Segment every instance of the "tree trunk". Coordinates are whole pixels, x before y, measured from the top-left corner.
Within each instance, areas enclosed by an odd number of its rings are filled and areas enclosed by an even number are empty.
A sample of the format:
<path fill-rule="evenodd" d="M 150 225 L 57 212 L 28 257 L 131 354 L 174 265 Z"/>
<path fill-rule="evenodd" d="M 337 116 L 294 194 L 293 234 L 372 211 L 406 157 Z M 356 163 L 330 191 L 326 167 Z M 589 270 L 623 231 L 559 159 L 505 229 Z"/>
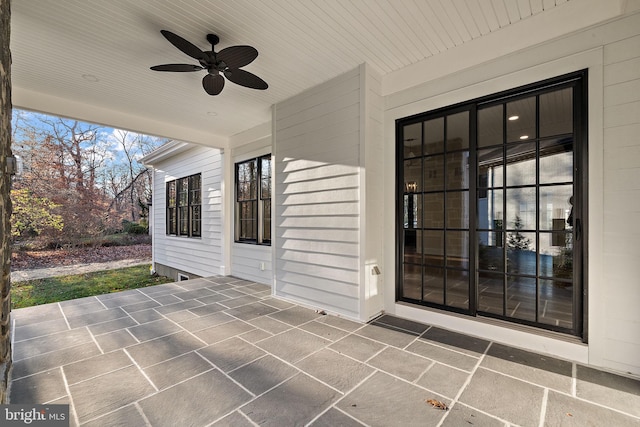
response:
<path fill-rule="evenodd" d="M 0 218 L 0 265 L 2 269 L 0 288 L 0 404 L 5 404 L 7 400 L 7 394 L 8 376 L 11 365 L 10 314 L 10 287 L 11 224 L 10 220 L 12 207 L 10 197 L 11 178 L 7 172 L 7 157 L 11 156 L 11 119 L 12 115 L 11 92 L 11 79 L 10 70 L 11 64 L 10 41 L 10 0 L 0 0 Z"/>

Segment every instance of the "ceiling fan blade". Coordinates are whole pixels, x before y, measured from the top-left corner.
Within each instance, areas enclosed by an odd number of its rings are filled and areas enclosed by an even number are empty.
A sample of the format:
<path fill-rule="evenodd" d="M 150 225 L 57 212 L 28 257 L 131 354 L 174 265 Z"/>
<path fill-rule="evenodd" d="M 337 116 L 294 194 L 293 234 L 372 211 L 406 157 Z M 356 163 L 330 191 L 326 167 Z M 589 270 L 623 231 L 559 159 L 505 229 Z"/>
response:
<path fill-rule="evenodd" d="M 199 71 L 205 68 L 197 65 L 187 64 L 164 64 L 150 67 L 151 70 L 158 71 L 183 72 Z"/>
<path fill-rule="evenodd" d="M 233 69 L 239 68 L 249 64 L 258 56 L 258 51 L 252 46 L 241 45 L 239 46 L 233 46 L 223 49 L 217 53 L 217 59 L 222 61 L 226 64 L 228 68 Z"/>
<path fill-rule="evenodd" d="M 165 30 L 161 30 L 162 35 L 171 43 L 180 50 L 184 53 L 193 58 L 198 59 L 206 59 L 206 56 L 203 51 L 196 46 L 191 43 L 183 38 L 169 31 Z"/>
<path fill-rule="evenodd" d="M 225 77 L 232 82 L 245 87 L 256 89 L 263 90 L 268 88 L 268 84 L 263 80 L 259 77 L 251 73 L 241 69 L 229 69 L 224 72 Z"/>
<path fill-rule="evenodd" d="M 204 90 L 210 95 L 218 95 L 222 90 L 224 88 L 225 80 L 223 76 L 219 74 L 214 75 L 208 74 L 203 78 L 202 82 Z"/>

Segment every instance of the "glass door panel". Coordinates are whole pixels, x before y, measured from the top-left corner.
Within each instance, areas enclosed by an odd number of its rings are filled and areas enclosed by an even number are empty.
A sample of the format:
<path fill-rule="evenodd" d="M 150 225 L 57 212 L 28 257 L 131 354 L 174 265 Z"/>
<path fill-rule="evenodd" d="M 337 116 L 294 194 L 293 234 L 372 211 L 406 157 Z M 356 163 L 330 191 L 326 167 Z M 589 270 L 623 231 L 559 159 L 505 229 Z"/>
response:
<path fill-rule="evenodd" d="M 582 192 L 582 170 L 575 165 L 585 165 L 585 153 L 580 146 L 582 111 L 575 103 L 584 96 L 581 76 L 508 93 L 408 119 L 409 123 L 399 127 L 403 143 L 398 145 L 399 191 L 402 197 L 398 199 L 400 252 L 399 299 L 447 310 L 497 318 L 577 335 L 582 334 L 582 290 L 581 241 L 577 240 L 582 207 L 574 201 L 585 202 Z"/>

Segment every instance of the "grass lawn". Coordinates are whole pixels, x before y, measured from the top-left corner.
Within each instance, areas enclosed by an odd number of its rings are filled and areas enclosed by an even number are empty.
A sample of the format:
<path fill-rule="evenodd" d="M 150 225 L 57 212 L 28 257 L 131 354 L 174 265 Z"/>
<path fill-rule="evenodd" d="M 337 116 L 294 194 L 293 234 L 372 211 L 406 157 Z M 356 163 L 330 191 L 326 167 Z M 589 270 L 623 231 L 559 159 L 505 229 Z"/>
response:
<path fill-rule="evenodd" d="M 110 293 L 160 284 L 173 282 L 173 280 L 165 277 L 154 277 L 149 274 L 149 264 L 126 268 L 88 273 L 84 274 L 64 276 L 20 282 L 12 284 L 11 295 L 12 309 L 22 308 L 37 305 L 68 300 L 85 297 Z"/>

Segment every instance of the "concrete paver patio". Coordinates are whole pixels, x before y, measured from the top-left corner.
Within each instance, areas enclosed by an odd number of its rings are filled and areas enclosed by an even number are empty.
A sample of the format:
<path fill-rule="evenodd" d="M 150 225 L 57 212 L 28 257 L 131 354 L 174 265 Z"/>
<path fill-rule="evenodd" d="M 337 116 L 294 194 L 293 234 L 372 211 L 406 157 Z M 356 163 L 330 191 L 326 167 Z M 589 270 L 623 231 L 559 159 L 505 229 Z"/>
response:
<path fill-rule="evenodd" d="M 17 310 L 12 313 L 14 321 L 13 365 L 10 403 L 71 404 L 71 425 L 102 426 L 363 426 L 506 426 L 575 425 L 640 426 L 640 381 L 542 355 L 386 315 L 366 325 L 328 315 L 272 297 L 270 287 L 230 277 L 210 277 Z M 443 402 L 450 410 L 435 408 L 428 400 Z"/>

